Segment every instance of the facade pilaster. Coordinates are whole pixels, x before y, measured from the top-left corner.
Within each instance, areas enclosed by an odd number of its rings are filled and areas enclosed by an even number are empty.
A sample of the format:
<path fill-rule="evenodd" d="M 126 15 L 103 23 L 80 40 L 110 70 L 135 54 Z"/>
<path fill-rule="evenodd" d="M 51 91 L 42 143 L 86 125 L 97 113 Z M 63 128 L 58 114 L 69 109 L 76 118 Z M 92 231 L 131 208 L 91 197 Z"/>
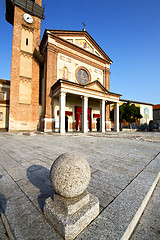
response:
<path fill-rule="evenodd" d="M 46 60 L 45 64 L 46 70 L 45 68 L 46 74 L 46 94 L 45 113 L 45 117 L 49 117 L 52 118 L 52 103 L 51 88 L 53 84 L 57 81 L 57 61 L 58 51 L 54 48 L 52 46 L 48 45 L 47 48 Z"/>
<path fill-rule="evenodd" d="M 105 100 L 101 100 L 100 105 L 100 130 L 101 132 L 105 132 Z"/>
<path fill-rule="evenodd" d="M 53 120 L 54 119 L 53 112 L 53 99 L 51 89 L 52 85 L 57 81 L 57 59 L 58 51 L 48 43 L 46 50 L 45 57 L 45 63 L 44 67 L 45 75 L 44 85 L 45 89 L 44 93 L 43 112 L 44 127 L 44 131 L 52 131 L 54 127 Z"/>
<path fill-rule="evenodd" d="M 88 132 L 88 97 L 84 96 L 82 100 L 82 130 L 84 133 Z"/>
<path fill-rule="evenodd" d="M 115 103 L 114 106 L 114 131 L 119 132 L 119 103 Z"/>
<path fill-rule="evenodd" d="M 105 66 L 104 73 L 103 84 L 105 88 L 109 91 L 110 91 L 110 72 L 108 68 L 106 67 Z"/>
<path fill-rule="evenodd" d="M 59 132 L 61 133 L 65 133 L 65 111 L 66 97 L 66 93 L 62 92 L 59 94 Z"/>
<path fill-rule="evenodd" d="M 106 101 L 106 105 L 105 110 L 106 108 L 105 115 L 106 124 L 105 128 L 106 126 L 106 131 L 111 131 L 111 127 L 110 114 L 110 106 L 109 103 L 108 105 Z"/>

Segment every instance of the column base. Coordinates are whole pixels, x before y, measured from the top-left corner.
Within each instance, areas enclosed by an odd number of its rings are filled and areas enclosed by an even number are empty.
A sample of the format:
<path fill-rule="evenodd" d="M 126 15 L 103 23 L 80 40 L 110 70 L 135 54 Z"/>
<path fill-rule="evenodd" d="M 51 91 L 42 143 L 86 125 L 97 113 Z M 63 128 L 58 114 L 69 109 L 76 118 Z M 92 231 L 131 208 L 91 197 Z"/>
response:
<path fill-rule="evenodd" d="M 106 131 L 111 131 L 111 122 L 112 121 L 108 120 L 105 122 L 106 126 Z"/>
<path fill-rule="evenodd" d="M 49 117 L 45 117 L 45 118 L 41 120 L 44 121 L 44 125 L 43 123 L 44 128 L 44 132 L 50 132 L 54 131 L 55 127 L 54 128 L 55 122 L 54 124 L 55 120 L 55 119 Z"/>
<path fill-rule="evenodd" d="M 100 132 L 104 133 L 105 131 L 105 129 L 100 129 Z"/>

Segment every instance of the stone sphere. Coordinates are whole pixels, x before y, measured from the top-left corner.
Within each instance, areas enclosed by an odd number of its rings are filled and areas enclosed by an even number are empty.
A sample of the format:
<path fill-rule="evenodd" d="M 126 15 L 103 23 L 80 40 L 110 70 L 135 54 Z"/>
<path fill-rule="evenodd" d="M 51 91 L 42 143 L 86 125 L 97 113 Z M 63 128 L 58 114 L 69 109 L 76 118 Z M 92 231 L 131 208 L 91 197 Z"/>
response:
<path fill-rule="evenodd" d="M 73 153 L 66 153 L 61 155 L 56 159 L 52 165 L 50 173 L 51 182 L 54 189 L 58 194 L 64 197 L 70 198 L 75 197 L 83 193 L 86 189 L 90 181 L 91 174 L 89 165 L 87 161 L 81 156 L 77 154 Z"/>

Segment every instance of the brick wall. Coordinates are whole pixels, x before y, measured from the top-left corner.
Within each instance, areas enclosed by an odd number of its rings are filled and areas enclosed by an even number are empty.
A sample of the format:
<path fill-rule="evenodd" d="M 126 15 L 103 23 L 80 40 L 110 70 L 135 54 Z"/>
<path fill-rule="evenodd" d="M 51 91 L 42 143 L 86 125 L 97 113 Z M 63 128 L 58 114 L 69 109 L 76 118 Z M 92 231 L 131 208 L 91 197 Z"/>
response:
<path fill-rule="evenodd" d="M 31 24 L 26 23 L 23 18 L 24 11 L 19 8 L 15 6 L 14 15 L 13 35 L 12 52 L 11 76 L 10 100 L 9 126 L 9 131 L 32 130 L 36 130 L 38 125 L 39 117 L 39 65 L 33 57 L 33 53 L 34 49 L 39 47 L 40 42 L 41 20 L 33 15 L 34 22 Z M 22 48 L 22 29 L 26 29 L 28 31 L 32 32 L 33 35 L 32 52 L 25 52 Z M 26 103 L 20 100 L 19 92 L 20 87 L 20 83 L 24 83 L 23 82 L 31 84 L 31 100 Z M 21 57 L 22 55 L 31 60 L 32 65 L 32 69 L 31 74 L 28 75 L 24 73 L 26 71 L 20 71 L 20 61 L 22 65 L 21 69 L 23 68 L 27 70 L 27 64 L 25 64 L 25 61 L 21 61 Z M 41 4 L 42 1 L 37 0 L 36 3 Z M 25 90 L 24 91 L 24 95 L 27 94 Z"/>

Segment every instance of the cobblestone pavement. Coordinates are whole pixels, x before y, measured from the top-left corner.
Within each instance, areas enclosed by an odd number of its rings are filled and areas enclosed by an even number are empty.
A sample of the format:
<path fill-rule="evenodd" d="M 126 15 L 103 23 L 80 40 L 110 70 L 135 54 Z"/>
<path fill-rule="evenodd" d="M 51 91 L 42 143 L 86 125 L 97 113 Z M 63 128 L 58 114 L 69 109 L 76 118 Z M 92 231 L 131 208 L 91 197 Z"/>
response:
<path fill-rule="evenodd" d="M 66 135 L 61 135 L 54 133 L 0 133 L 0 205 L 7 218 L 11 229 L 16 239 L 39 239 L 43 240 L 58 239 L 62 239 L 59 235 L 45 218 L 43 214 L 43 209 L 45 201 L 49 196 L 53 197 L 53 191 L 50 184 L 49 177 L 49 170 L 54 160 L 62 153 L 73 151 L 79 153 L 87 159 L 91 167 L 92 175 L 91 181 L 88 187 L 88 191 L 98 197 L 100 202 L 100 208 L 101 212 L 97 220 L 101 220 L 99 224 L 95 221 L 98 230 L 95 230 L 94 225 L 86 229 L 79 238 L 84 239 L 106 239 L 107 231 L 102 237 L 102 229 L 98 227 L 107 221 L 112 225 L 109 220 L 105 220 L 106 216 L 106 210 L 122 196 L 128 191 L 130 186 L 134 186 L 135 181 L 139 184 L 139 180 L 137 176 L 142 176 L 142 182 L 145 178 L 146 186 L 149 185 L 149 179 L 154 180 L 154 174 L 157 174 L 157 161 L 154 160 L 158 155 L 160 151 L 160 133 L 139 132 L 135 133 L 126 133 L 122 132 L 118 133 L 91 133 L 85 134 L 69 133 Z M 113 239 L 120 239 L 123 229 L 120 229 L 115 235 L 113 234 Z M 139 195 L 148 190 L 144 186 L 137 194 L 138 200 L 142 200 Z M 149 166 L 153 168 L 149 170 L 145 170 Z M 92 231 L 95 237 L 91 236 Z M 142 188 L 140 183 L 138 188 Z M 132 204 L 134 207 L 135 201 Z M 108 237 L 109 240 L 112 238 Z"/>

